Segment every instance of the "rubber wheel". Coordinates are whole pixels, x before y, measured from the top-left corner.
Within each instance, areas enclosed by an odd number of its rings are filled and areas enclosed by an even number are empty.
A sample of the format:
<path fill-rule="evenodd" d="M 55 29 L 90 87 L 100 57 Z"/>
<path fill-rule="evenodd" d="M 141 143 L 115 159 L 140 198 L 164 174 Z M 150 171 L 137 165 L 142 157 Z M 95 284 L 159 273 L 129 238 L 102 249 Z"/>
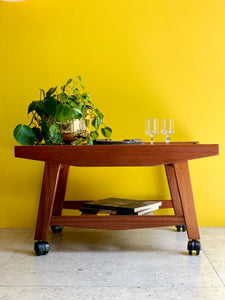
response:
<path fill-rule="evenodd" d="M 200 242 L 196 240 L 192 240 L 188 242 L 187 250 L 189 251 L 189 255 L 192 255 L 192 251 L 196 251 L 196 255 L 199 255 L 201 248 Z"/>
<path fill-rule="evenodd" d="M 50 249 L 50 247 L 47 241 L 38 241 L 34 243 L 34 249 L 36 253 L 37 256 L 45 255 L 48 254 L 48 253 Z"/>
<path fill-rule="evenodd" d="M 51 226 L 51 229 L 53 233 L 58 233 L 62 232 L 63 228 L 63 226 Z"/>
<path fill-rule="evenodd" d="M 183 231 L 184 233 L 186 230 L 186 226 L 184 225 L 177 225 L 176 228 L 177 228 L 177 232 Z"/>

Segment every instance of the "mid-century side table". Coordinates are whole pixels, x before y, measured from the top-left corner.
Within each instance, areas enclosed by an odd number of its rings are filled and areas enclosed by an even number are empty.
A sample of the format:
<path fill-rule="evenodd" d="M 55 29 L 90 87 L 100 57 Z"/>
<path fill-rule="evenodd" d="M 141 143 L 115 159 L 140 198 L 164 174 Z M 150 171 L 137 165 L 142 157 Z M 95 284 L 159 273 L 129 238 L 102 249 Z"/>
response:
<path fill-rule="evenodd" d="M 198 256 L 201 248 L 200 243 L 200 237 L 193 195 L 188 164 L 189 160 L 218 155 L 220 147 L 216 144 L 212 144 L 184 143 L 169 143 L 171 144 L 157 143 L 153 145 L 148 143 L 135 145 L 84 145 L 80 146 L 64 145 L 15 146 L 15 157 L 41 161 L 45 162 L 39 209 L 34 240 L 36 240 L 35 245 L 35 250 L 37 255 L 43 255 L 49 253 L 49 244 L 47 240 L 50 225 L 53 232 L 60 232 L 64 226 L 83 228 L 87 228 L 119 230 L 168 226 L 177 226 L 178 231 L 182 228 L 184 232 L 187 229 L 188 240 L 189 239 L 187 248 L 190 255 L 194 250 Z M 113 167 L 158 166 L 164 164 L 171 196 L 171 200 L 163 200 L 161 208 L 174 208 L 174 215 L 152 215 L 148 216 L 126 215 L 121 215 L 99 216 L 91 214 L 83 214 L 79 216 L 62 216 L 62 208 L 77 209 L 82 206 L 82 201 L 65 201 L 66 186 L 70 166 L 81 167 Z"/>

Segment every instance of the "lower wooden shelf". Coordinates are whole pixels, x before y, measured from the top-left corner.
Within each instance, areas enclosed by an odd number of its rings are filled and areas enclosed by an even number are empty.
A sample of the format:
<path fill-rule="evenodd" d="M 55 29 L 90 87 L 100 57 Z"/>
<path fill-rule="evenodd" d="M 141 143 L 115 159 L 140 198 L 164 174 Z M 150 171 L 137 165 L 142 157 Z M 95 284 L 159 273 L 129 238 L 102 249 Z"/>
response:
<path fill-rule="evenodd" d="M 158 227 L 171 226 L 185 224 L 184 217 L 182 216 L 165 215 L 145 216 L 121 215 L 100 216 L 84 214 L 80 216 L 52 216 L 50 221 L 50 225 L 59 226 L 65 226 L 81 228 L 105 229 L 110 230 L 119 230 L 134 229 L 143 228 Z"/>

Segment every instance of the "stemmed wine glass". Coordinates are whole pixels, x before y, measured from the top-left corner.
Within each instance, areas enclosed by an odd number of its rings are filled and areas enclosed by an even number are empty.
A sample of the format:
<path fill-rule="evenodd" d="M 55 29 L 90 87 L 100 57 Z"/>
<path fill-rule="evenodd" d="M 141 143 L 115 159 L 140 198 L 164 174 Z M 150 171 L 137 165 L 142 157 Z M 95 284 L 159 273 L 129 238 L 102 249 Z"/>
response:
<path fill-rule="evenodd" d="M 164 118 L 166 119 L 161 119 L 161 133 L 162 135 L 166 135 L 166 136 L 165 140 L 166 144 L 170 143 L 170 135 L 173 134 L 174 134 L 174 119 L 168 118 L 169 119 Z"/>
<path fill-rule="evenodd" d="M 149 118 L 151 119 L 146 119 L 145 122 L 145 133 L 146 135 L 150 135 L 150 143 L 153 144 L 153 139 L 154 135 L 159 134 L 159 123 L 158 119 L 154 118 Z"/>

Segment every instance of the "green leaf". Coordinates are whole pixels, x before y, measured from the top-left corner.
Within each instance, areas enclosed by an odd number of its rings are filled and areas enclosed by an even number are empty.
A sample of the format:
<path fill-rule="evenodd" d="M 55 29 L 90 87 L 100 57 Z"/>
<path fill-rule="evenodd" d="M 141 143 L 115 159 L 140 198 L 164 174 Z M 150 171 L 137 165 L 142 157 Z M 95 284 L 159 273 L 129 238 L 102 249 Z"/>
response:
<path fill-rule="evenodd" d="M 93 110 L 95 109 L 91 106 L 89 105 L 88 105 L 86 105 L 86 109 Z"/>
<path fill-rule="evenodd" d="M 102 120 L 104 116 L 98 109 L 95 109 L 95 111 L 98 117 L 99 116 Z"/>
<path fill-rule="evenodd" d="M 56 117 L 61 124 L 65 123 L 68 120 L 72 118 L 72 112 L 71 107 L 67 104 L 61 103 L 57 106 L 56 113 Z"/>
<path fill-rule="evenodd" d="M 89 100 L 90 95 L 88 94 L 90 93 L 83 93 L 82 96 L 82 98 Z"/>
<path fill-rule="evenodd" d="M 82 79 L 80 75 L 78 75 L 78 78 L 81 82 L 82 80 Z"/>
<path fill-rule="evenodd" d="M 44 109 L 46 113 L 50 116 L 55 117 L 57 105 L 57 101 L 52 97 L 50 97 L 45 101 L 44 102 Z"/>
<path fill-rule="evenodd" d="M 51 136 L 49 132 L 48 132 L 45 138 L 45 144 L 47 145 L 51 145 L 52 144 L 51 140 Z"/>
<path fill-rule="evenodd" d="M 78 104 L 78 106 L 80 109 L 82 113 L 82 117 L 85 117 L 86 115 L 86 107 L 84 102 L 82 101 L 81 100 Z"/>
<path fill-rule="evenodd" d="M 17 125 L 13 132 L 14 136 L 18 143 L 20 143 L 22 145 L 33 145 L 35 141 L 35 135 L 33 131 L 29 126 L 20 124 L 18 125 Z"/>
<path fill-rule="evenodd" d="M 73 101 L 77 100 L 76 96 L 75 95 L 71 95 L 67 97 L 69 98 L 68 99 Z"/>
<path fill-rule="evenodd" d="M 87 130 L 90 126 L 90 120 L 89 119 L 85 119 L 85 125 L 87 128 Z"/>
<path fill-rule="evenodd" d="M 63 141 L 62 135 L 59 133 L 55 134 L 54 135 L 51 139 L 52 143 L 55 144 L 61 144 Z"/>
<path fill-rule="evenodd" d="M 74 103 L 77 105 L 79 104 L 79 97 L 76 95 L 72 95 L 68 97 L 69 100 L 68 101 L 71 105 L 72 101 Z"/>
<path fill-rule="evenodd" d="M 109 127 L 104 127 L 106 128 L 101 128 L 101 131 L 102 133 L 106 138 L 110 138 L 112 131 L 113 130 Z"/>
<path fill-rule="evenodd" d="M 87 136 L 87 145 L 93 145 L 93 140 L 89 137 L 91 136 Z"/>
<path fill-rule="evenodd" d="M 49 131 L 49 127 L 46 121 L 47 120 L 42 119 L 41 121 L 41 125 L 43 136 L 46 137 L 48 135 Z"/>
<path fill-rule="evenodd" d="M 28 110 L 28 114 L 33 111 L 36 111 L 36 109 L 38 105 L 39 101 L 32 101 L 29 105 Z"/>
<path fill-rule="evenodd" d="M 56 92 L 57 87 L 53 88 L 51 88 L 47 91 L 46 96 L 46 98 L 50 97 L 53 93 L 54 95 L 55 90 Z"/>
<path fill-rule="evenodd" d="M 32 128 L 32 129 L 36 137 L 36 139 L 40 144 L 42 140 L 43 139 L 43 135 L 40 129 L 41 128 L 35 127 Z"/>
<path fill-rule="evenodd" d="M 90 134 L 90 135 L 94 141 L 95 140 L 97 139 L 99 135 L 97 131 L 95 130 L 94 132 L 93 130 Z"/>
<path fill-rule="evenodd" d="M 80 101 L 78 105 L 82 111 L 85 107 L 85 103 L 82 101 Z"/>
<path fill-rule="evenodd" d="M 42 118 L 45 113 L 44 106 L 44 101 L 37 101 L 38 103 L 37 104 L 36 111 L 38 115 Z"/>
<path fill-rule="evenodd" d="M 78 106 L 72 109 L 72 116 L 76 119 L 81 119 L 83 116 L 83 114 L 80 108 Z"/>
<path fill-rule="evenodd" d="M 52 137 L 56 134 L 59 134 L 60 133 L 60 129 L 58 125 L 55 123 L 54 123 L 50 126 L 49 131 L 49 132 Z"/>
<path fill-rule="evenodd" d="M 84 86 L 82 82 L 80 81 L 79 83 L 82 88 L 84 89 Z"/>
<path fill-rule="evenodd" d="M 62 92 L 64 93 L 58 94 L 58 100 L 63 102 L 64 101 L 68 98 L 67 97 L 66 93 Z"/>
<path fill-rule="evenodd" d="M 71 77 L 66 83 L 65 85 L 69 85 L 72 81 Z"/>
<path fill-rule="evenodd" d="M 65 90 L 66 85 L 65 85 L 61 87 L 62 92 L 63 92 L 64 94 Z"/>
<path fill-rule="evenodd" d="M 43 100 L 45 97 L 45 91 L 42 89 L 40 89 L 40 101 L 43 95 Z"/>
<path fill-rule="evenodd" d="M 90 100 L 88 97 L 87 102 L 90 104 L 94 107 L 94 105 Z"/>
<path fill-rule="evenodd" d="M 84 139 L 80 138 L 75 141 L 75 145 L 82 145 L 83 144 L 83 140 Z"/>
<path fill-rule="evenodd" d="M 98 129 L 101 123 L 101 118 L 98 116 L 97 116 L 93 119 L 92 124 L 96 129 Z"/>
<path fill-rule="evenodd" d="M 77 107 L 78 106 L 76 102 L 75 101 L 70 99 L 68 102 L 68 104 L 72 107 Z"/>

